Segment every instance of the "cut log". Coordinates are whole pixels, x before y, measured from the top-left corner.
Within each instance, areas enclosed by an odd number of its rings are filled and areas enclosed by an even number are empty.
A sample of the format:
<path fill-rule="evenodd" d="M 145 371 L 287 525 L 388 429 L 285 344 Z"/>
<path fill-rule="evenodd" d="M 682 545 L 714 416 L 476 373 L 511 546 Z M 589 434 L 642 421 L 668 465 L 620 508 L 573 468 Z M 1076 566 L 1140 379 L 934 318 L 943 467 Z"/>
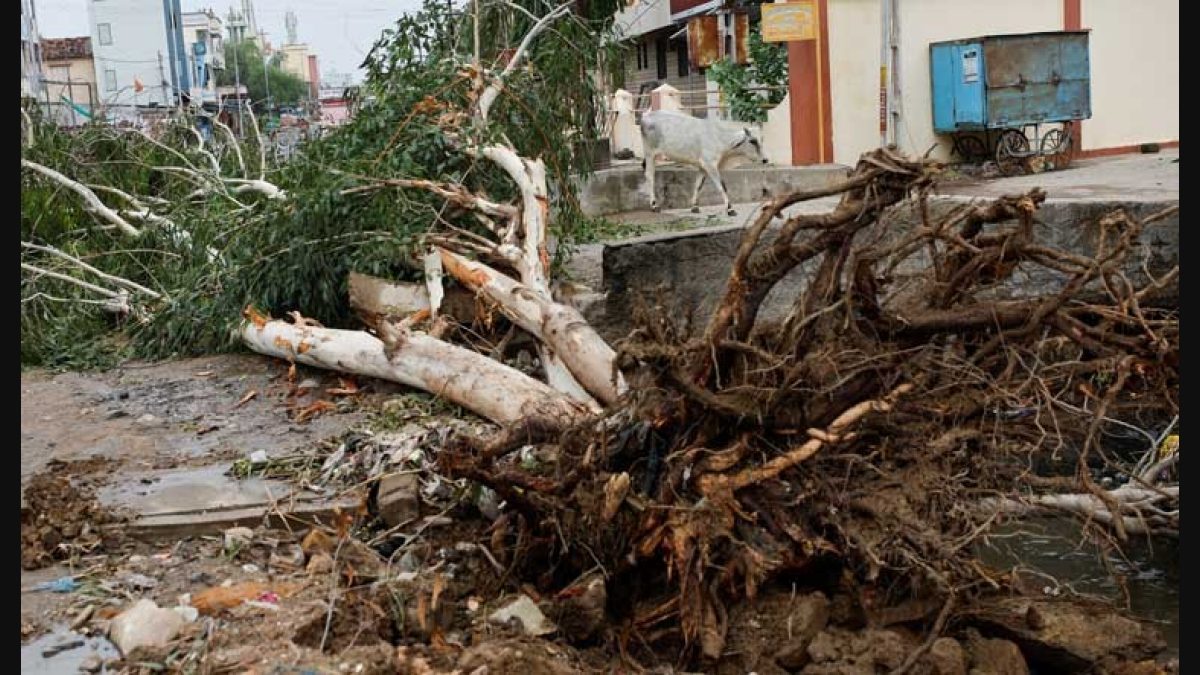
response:
<path fill-rule="evenodd" d="M 421 333 L 403 331 L 389 348 L 379 339 L 365 332 L 302 326 L 279 320 L 262 320 L 253 316 L 239 327 L 239 335 L 247 346 L 258 353 L 321 368 L 393 381 L 440 396 L 496 423 L 507 424 L 532 419 L 550 428 L 564 428 L 585 412 L 582 408 L 548 386 L 516 370 L 475 352 L 455 346 Z"/>
<path fill-rule="evenodd" d="M 368 275 L 351 272 L 349 276 L 349 300 L 352 308 L 361 315 L 370 327 L 377 328 L 378 321 L 383 318 L 403 318 L 422 310 L 430 310 L 427 288 L 424 283 L 412 282 L 395 282 Z M 460 323 L 469 324 L 475 320 L 475 300 L 471 292 L 459 287 L 445 288 L 445 295 L 441 303 L 440 312 L 449 316 Z"/>
<path fill-rule="evenodd" d="M 489 267 L 447 250 L 441 249 L 445 271 L 467 287 L 480 293 L 499 306 L 500 310 L 516 324 L 545 343 L 566 366 L 584 388 L 603 403 L 612 404 L 625 389 L 624 380 L 614 367 L 615 352 L 573 307 L 556 303 L 546 295 L 536 292 Z"/>

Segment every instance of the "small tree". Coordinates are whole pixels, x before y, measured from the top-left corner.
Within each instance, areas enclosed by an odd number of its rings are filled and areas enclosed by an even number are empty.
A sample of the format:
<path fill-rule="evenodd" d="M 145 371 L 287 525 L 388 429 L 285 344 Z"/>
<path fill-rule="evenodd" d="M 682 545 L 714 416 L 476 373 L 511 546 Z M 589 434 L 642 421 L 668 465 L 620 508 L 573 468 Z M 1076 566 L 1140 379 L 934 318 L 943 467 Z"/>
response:
<path fill-rule="evenodd" d="M 237 84 L 237 80 L 246 87 L 250 99 L 257 102 L 265 102 L 269 99 L 276 105 L 294 105 L 307 98 L 309 90 L 307 84 L 301 79 L 281 68 L 281 58 L 277 54 L 269 60 L 265 59 L 259 47 L 252 42 L 244 41 L 239 43 L 228 43 L 225 48 L 226 67 L 218 73 L 218 85 L 229 86 Z"/>
<path fill-rule="evenodd" d="M 743 67 L 730 61 L 721 61 L 711 66 L 710 72 L 729 102 L 731 116 L 734 120 L 746 122 L 763 122 L 766 118 L 766 108 L 780 104 L 785 94 L 782 86 L 786 84 L 788 73 L 786 50 L 781 45 L 764 42 L 759 31 L 755 30 L 749 37 L 750 65 Z M 756 85 L 779 88 L 764 92 L 751 91 L 751 87 Z"/>

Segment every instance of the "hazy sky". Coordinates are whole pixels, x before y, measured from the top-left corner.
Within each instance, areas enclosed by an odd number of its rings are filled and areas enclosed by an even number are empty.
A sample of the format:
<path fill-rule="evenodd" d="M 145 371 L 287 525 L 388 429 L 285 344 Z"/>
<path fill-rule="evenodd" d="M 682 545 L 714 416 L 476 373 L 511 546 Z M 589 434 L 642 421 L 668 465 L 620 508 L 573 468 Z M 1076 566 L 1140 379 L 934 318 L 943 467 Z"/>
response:
<path fill-rule="evenodd" d="M 286 39 L 285 14 L 289 9 L 297 15 L 297 40 L 309 44 L 310 52 L 317 54 L 322 72 L 333 71 L 356 74 L 356 79 L 360 79 L 362 73 L 357 68 L 382 30 L 391 26 L 402 14 L 419 8 L 421 0 L 340 0 L 317 2 L 310 0 L 253 0 L 259 25 L 273 45 L 281 45 Z M 87 3 L 93 0 L 34 0 L 39 32 L 44 37 L 88 36 Z M 184 12 L 211 8 L 224 21 L 230 6 L 241 7 L 241 0 L 180 0 Z"/>

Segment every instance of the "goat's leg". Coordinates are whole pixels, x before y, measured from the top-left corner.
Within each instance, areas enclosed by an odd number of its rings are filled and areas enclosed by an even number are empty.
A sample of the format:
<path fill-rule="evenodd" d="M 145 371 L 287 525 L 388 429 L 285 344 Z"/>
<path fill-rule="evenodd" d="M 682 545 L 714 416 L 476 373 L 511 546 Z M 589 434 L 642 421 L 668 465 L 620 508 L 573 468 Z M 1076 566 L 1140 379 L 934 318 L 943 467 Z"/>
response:
<path fill-rule="evenodd" d="M 660 209 L 656 196 L 655 173 L 656 160 L 654 148 L 646 147 L 644 155 L 643 164 L 650 197 L 651 210 L 657 213 Z"/>
<path fill-rule="evenodd" d="M 721 194 L 727 215 L 732 216 L 737 216 L 736 212 L 732 207 L 725 184 L 717 167 L 710 163 L 704 163 L 702 167 L 707 176 L 716 186 Z"/>
<path fill-rule="evenodd" d="M 698 173 L 695 184 L 691 204 L 691 213 L 699 213 L 699 195 L 707 176 L 705 171 L 701 169 Z"/>

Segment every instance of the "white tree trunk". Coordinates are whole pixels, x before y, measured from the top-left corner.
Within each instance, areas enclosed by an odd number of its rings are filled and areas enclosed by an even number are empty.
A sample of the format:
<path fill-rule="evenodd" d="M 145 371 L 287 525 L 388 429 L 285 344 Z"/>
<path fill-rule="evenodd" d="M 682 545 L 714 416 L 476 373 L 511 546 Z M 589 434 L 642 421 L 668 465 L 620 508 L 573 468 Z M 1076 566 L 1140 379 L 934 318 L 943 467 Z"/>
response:
<path fill-rule="evenodd" d="M 441 248 L 444 270 L 460 282 L 491 300 L 515 323 L 548 346 L 565 365 L 585 389 L 605 404 L 612 404 L 625 389 L 624 379 L 614 369 L 615 352 L 595 331 L 575 308 L 554 302 L 547 294 L 539 293 L 484 265 L 447 250 Z"/>
<path fill-rule="evenodd" d="M 1126 533 L 1141 534 L 1178 534 L 1178 486 L 1167 486 L 1155 488 L 1143 488 L 1130 485 L 1125 485 L 1105 493 L 1118 505 L 1120 513 L 1113 514 L 1106 503 L 1096 495 L 1084 493 L 1034 495 L 1023 499 L 1003 498 L 988 499 L 980 503 L 980 508 L 986 511 L 997 510 L 1012 515 L 1028 515 L 1048 511 L 1055 511 L 1093 519 L 1113 527 L 1118 517 Z"/>
<path fill-rule="evenodd" d="M 22 158 L 22 166 L 32 170 L 54 181 L 78 194 L 85 202 L 89 211 L 114 225 L 127 235 L 135 238 L 140 236 L 140 231 L 129 223 L 112 209 L 105 205 L 94 192 L 82 184 L 65 176 L 59 172 L 38 163 Z"/>
<path fill-rule="evenodd" d="M 302 326 L 272 319 L 259 326 L 253 321 L 244 322 L 238 330 L 243 341 L 256 352 L 316 367 L 393 381 L 440 396 L 496 423 L 509 424 L 528 418 L 537 418 L 564 426 L 584 412 L 580 407 L 546 385 L 490 358 L 421 333 L 405 332 L 389 351 L 383 342 L 366 332 Z"/>

